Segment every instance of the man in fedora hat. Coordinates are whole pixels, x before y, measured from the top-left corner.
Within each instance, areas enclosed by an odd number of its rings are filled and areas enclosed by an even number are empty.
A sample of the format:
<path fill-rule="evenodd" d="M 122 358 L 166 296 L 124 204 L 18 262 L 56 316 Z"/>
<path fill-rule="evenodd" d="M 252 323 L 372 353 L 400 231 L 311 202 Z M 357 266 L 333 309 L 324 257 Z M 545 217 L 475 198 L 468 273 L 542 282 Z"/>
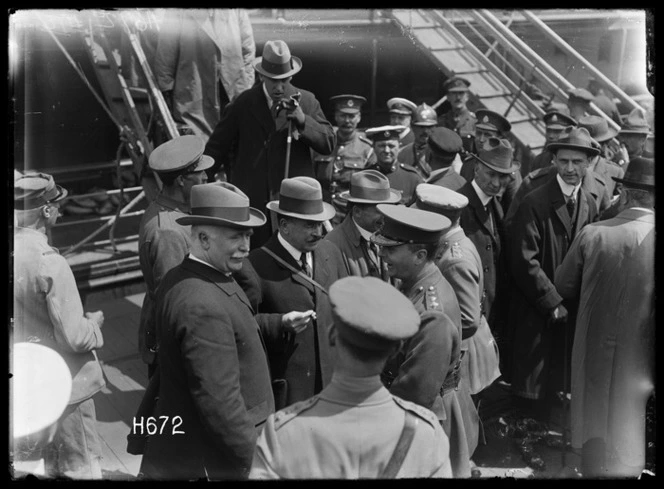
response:
<path fill-rule="evenodd" d="M 621 144 L 621 153 L 618 159 L 619 164 L 624 167 L 634 158 L 638 156 L 642 156 L 647 138 L 651 132 L 650 127 L 645 117 L 645 111 L 639 108 L 635 108 L 626 117 L 618 134 L 618 139 Z"/>
<path fill-rule="evenodd" d="M 468 199 L 469 203 L 461 212 L 460 224 L 465 233 L 475 246 L 480 256 L 484 278 L 484 309 L 487 320 L 502 347 L 505 323 L 505 308 L 504 304 L 508 283 L 506 259 L 506 236 L 503 225 L 504 217 L 503 209 L 497 198 L 507 190 L 512 174 L 519 171 L 519 163 L 512 160 L 513 150 L 511 144 L 506 139 L 489 138 L 477 154 L 473 178 L 457 191 Z"/>
<path fill-rule="evenodd" d="M 563 298 L 579 301 L 572 357 L 571 413 L 572 447 L 582 453 L 581 473 L 586 477 L 639 477 L 646 465 L 646 402 L 655 391 L 655 215 L 654 211 L 655 195 L 654 160 L 638 157 L 632 160 L 623 178 L 613 178 L 624 186 L 621 195 L 622 211 L 612 219 L 590 224 L 581 230 L 555 274 L 555 286 Z"/>
<path fill-rule="evenodd" d="M 564 353 L 571 351 L 571 334 L 567 334 L 566 327 L 573 328 L 573 321 L 568 325 L 569 319 L 574 317 L 573 304 L 563 299 L 553 283 L 555 269 L 563 260 L 571 243 L 584 226 L 598 219 L 598 210 L 594 199 L 581 185 L 592 157 L 600 152 L 585 128 L 574 128 L 567 136 L 549 145 L 554 157 L 556 176 L 527 194 L 520 203 L 509 226 L 509 266 L 514 286 L 511 291 L 509 315 L 512 337 L 512 391 L 518 403 L 530 414 L 546 422 L 558 400 L 558 392 L 564 392 L 570 380 L 564 376 L 569 374 L 569 359 Z"/>
<path fill-rule="evenodd" d="M 601 176 L 607 185 L 608 193 L 612 198 L 617 193 L 616 189 L 616 185 L 613 177 L 621 178 L 624 174 L 624 169 L 617 164 L 610 161 L 610 159 L 613 154 L 611 147 L 618 142 L 614 139 L 618 131 L 609 126 L 607 121 L 603 117 L 597 116 L 584 116 L 579 121 L 579 127 L 583 127 L 587 129 L 590 135 L 600 146 L 600 154 L 593 157 L 589 166 L 589 170 Z"/>
<path fill-rule="evenodd" d="M 405 204 L 409 204 L 412 200 L 416 186 L 424 181 L 413 166 L 406 165 L 398 161 L 398 156 L 400 145 L 399 134 L 404 130 L 404 126 L 390 126 L 389 125 L 367 129 L 366 134 L 367 138 L 371 139 L 373 143 L 375 162 L 367 169 L 374 169 L 386 175 L 390 183 L 390 187 L 402 192 L 401 203 Z"/>
<path fill-rule="evenodd" d="M 415 168 L 423 179 L 428 178 L 431 170 L 427 161 L 427 144 L 430 134 L 434 129 L 438 122 L 437 115 L 434 109 L 423 102 L 416 110 L 414 114 L 414 118 L 411 125 L 414 133 L 414 142 L 400 147 L 398 158 L 400 162 Z"/>
<path fill-rule="evenodd" d="M 435 262 L 436 254 L 441 236 L 451 224 L 448 219 L 436 213 L 398 205 L 378 204 L 377 209 L 386 218 L 383 228 L 372 236 L 372 240 L 380 246 L 380 255 L 386 264 L 390 277 L 400 281 L 399 289 L 413 303 L 420 314 L 420 327 L 416 334 L 401 344 L 399 350 L 388 359 L 382 374 L 383 382 L 392 394 L 432 410 L 437 416 L 450 440 L 450 456 L 453 478 L 470 478 L 470 446 L 477 435 L 466 431 L 463 415 L 463 406 L 473 406 L 467 389 L 459 389 L 459 375 L 461 359 L 461 315 L 458 302 L 451 286 L 442 275 Z"/>
<path fill-rule="evenodd" d="M 103 311 L 84 312 L 74 275 L 67 261 L 48 242 L 48 236 L 59 215 L 59 207 L 69 192 L 56 184 L 52 176 L 44 173 L 29 173 L 14 181 L 14 211 L 16 222 L 13 246 L 14 275 L 12 341 L 17 342 L 37 342 L 54 350 L 64 358 L 72 377 L 71 392 L 67 399 L 67 407 L 58 421 L 58 427 L 52 443 L 44 450 L 44 470 L 47 477 L 78 479 L 102 479 L 100 460 L 102 455 L 101 443 L 97 430 L 94 397 L 105 385 L 103 373 L 95 351 L 105 345 L 101 329 L 104 322 Z"/>
<path fill-rule="evenodd" d="M 565 134 L 566 131 L 577 126 L 577 121 L 568 115 L 552 109 L 544 114 L 543 119 L 545 126 L 545 143 L 547 144 L 556 141 Z M 534 158 L 528 167 L 522 164 L 522 176 L 525 178 L 527 174 L 541 168 L 547 168 L 552 165 L 553 155 L 545 147 L 542 152 Z"/>
<path fill-rule="evenodd" d="M 426 180 L 427 183 L 452 189 L 457 190 L 465 184 L 466 180 L 459 173 L 462 163 L 460 155 L 463 150 L 463 143 L 461 137 L 455 132 L 445 127 L 435 127 L 432 131 L 427 141 L 428 147 L 428 164 L 431 170 L 429 176 Z"/>
<path fill-rule="evenodd" d="M 150 169 L 158 174 L 163 186 L 156 198 L 146 209 L 139 226 L 139 260 L 146 287 L 146 292 L 141 311 L 138 341 L 139 349 L 142 359 L 148 366 L 148 377 L 152 376 L 156 368 L 157 357 L 156 326 L 154 314 L 155 296 L 159 283 L 168 271 L 181 263 L 189 250 L 191 239 L 190 227 L 178 224 L 177 219 L 189 213 L 191 188 L 195 185 L 207 182 L 207 171 L 214 163 L 211 157 L 202 154 L 206 143 L 200 136 L 187 135 L 177 137 L 162 144 L 151 152 L 148 162 Z"/>
<path fill-rule="evenodd" d="M 571 117 L 578 121 L 582 117 L 589 115 L 591 111 L 590 104 L 594 99 L 594 95 L 584 88 L 575 88 L 568 91 L 568 103 L 567 103 Z"/>
<path fill-rule="evenodd" d="M 414 142 L 415 137 L 411 128 L 412 119 L 417 109 L 417 105 L 411 101 L 407 99 L 399 97 L 395 97 L 388 100 L 387 103 L 389 114 L 390 125 L 395 126 L 402 126 L 406 128 L 399 133 L 399 142 L 400 148 Z"/>
<path fill-rule="evenodd" d="M 250 477 L 257 479 L 370 479 L 452 477 L 448 440 L 435 415 L 429 410 L 391 394 L 381 383 L 380 374 L 387 359 L 401 343 L 416 334 L 420 323 L 419 315 L 412 303 L 395 288 L 373 277 L 346 277 L 333 283 L 329 291 L 333 321 L 326 332 L 335 357 L 334 373 L 330 384 L 319 394 L 271 416 L 258 440 Z M 413 429 L 412 439 L 404 443 L 401 434 Z"/>
<path fill-rule="evenodd" d="M 350 275 L 361 276 L 373 276 L 387 281 L 389 279 L 379 257 L 377 248 L 370 240 L 371 234 L 379 230 L 383 223 L 383 216 L 376 209 L 377 204 L 397 204 L 401 198 L 401 192 L 390 188 L 388 177 L 375 170 L 366 170 L 354 173 L 350 180 L 350 189 L 339 196 L 347 202 L 348 213 L 342 223 L 326 235 L 325 239 L 330 241 L 337 245 L 341 252 Z"/>
<path fill-rule="evenodd" d="M 191 227 L 192 240 L 190 251 L 181 263 L 165 275 L 157 292 L 155 309 L 159 342 L 159 374 L 161 378 L 156 411 L 160 416 L 161 429 L 149 434 L 140 471 L 142 478 L 160 480 L 243 479 L 248 476 L 257 435 L 270 413 L 275 411 L 264 341 L 248 298 L 232 276 L 241 270 L 249 251 L 249 240 L 254 229 L 265 224 L 266 218 L 259 210 L 252 208 L 246 195 L 233 185 L 225 182 L 195 185 L 191 193 L 191 214 L 176 218 L 179 224 Z"/>
<path fill-rule="evenodd" d="M 372 142 L 356 129 L 361 119 L 361 109 L 366 100 L 363 96 L 345 94 L 347 95 L 338 95 L 330 98 L 334 105 L 336 143 L 334 151 L 328 155 L 314 154 L 315 177 L 322 184 L 324 200 L 333 204 L 337 212 L 332 221 L 333 226 L 340 224 L 347 212 L 343 201 L 338 197 L 341 193 L 348 190 L 351 176 L 356 172 L 362 170 L 366 167 L 373 152 Z"/>
<path fill-rule="evenodd" d="M 265 204 L 277 196 L 281 180 L 285 178 L 300 176 L 314 177 L 312 150 L 323 155 L 329 155 L 335 148 L 335 134 L 313 93 L 291 85 L 291 78 L 302 69 L 302 62 L 298 57 L 292 56 L 288 46 L 283 40 L 266 41 L 262 56 L 255 59 L 254 66 L 262 82 L 244 92 L 228 105 L 207 144 L 204 153 L 213 156 L 215 164 L 208 172 L 208 177 L 219 171 L 225 172 L 228 180 L 242 189 L 258 209 L 265 210 Z M 274 231 L 269 224 L 257 230 L 252 241 L 252 248 L 261 245 Z M 288 176 L 285 170 L 288 156 Z"/>
<path fill-rule="evenodd" d="M 472 139 L 475 132 L 475 125 L 477 120 L 476 115 L 467 108 L 467 104 L 469 97 L 469 86 L 472 84 L 464 78 L 455 76 L 449 79 L 445 82 L 444 87 L 451 108 L 440 116 L 439 125 L 454 131 L 461 137 L 464 145 L 464 149 L 470 150 Z"/>
<path fill-rule="evenodd" d="M 285 381 L 285 401 L 278 400 L 278 409 L 318 394 L 329 383 L 331 376 L 331 355 L 327 338 L 322 328 L 331 322 L 330 304 L 327 295 L 327 287 L 336 280 L 348 274 L 340 250 L 331 242 L 323 239 L 323 222 L 332 218 L 335 212 L 333 205 L 323 201 L 321 184 L 311 177 L 293 177 L 282 181 L 278 200 L 270 201 L 266 207 L 277 215 L 278 231 L 263 246 L 252 251 L 248 257 L 257 274 L 255 283 L 249 283 L 250 294 L 260 297 L 258 320 L 265 331 L 278 331 L 283 322 L 282 315 L 290 311 L 300 311 L 305 329 L 295 334 L 284 334 L 275 339 L 269 339 L 267 344 L 273 380 L 281 379 Z"/>

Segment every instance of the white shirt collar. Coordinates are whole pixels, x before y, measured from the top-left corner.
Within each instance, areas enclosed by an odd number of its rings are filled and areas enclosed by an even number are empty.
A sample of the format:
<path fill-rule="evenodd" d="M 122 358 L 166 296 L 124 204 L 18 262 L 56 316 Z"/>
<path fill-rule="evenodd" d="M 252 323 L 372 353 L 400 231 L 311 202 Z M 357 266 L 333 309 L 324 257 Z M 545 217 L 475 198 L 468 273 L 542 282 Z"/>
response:
<path fill-rule="evenodd" d="M 216 267 L 205 261 L 197 257 L 190 253 L 189 252 L 188 257 L 192 260 L 201 263 L 219 272 L 228 277 L 229 277 L 233 274 L 230 272 L 224 272 L 220 270 Z"/>
<path fill-rule="evenodd" d="M 581 182 L 575 186 L 568 184 L 561 178 L 559 174 L 557 174 L 556 177 L 560 188 L 567 200 L 572 196 L 574 196 L 574 199 L 577 200 L 578 192 L 581 185 Z"/>
<path fill-rule="evenodd" d="M 412 128 L 408 127 L 406 129 L 399 134 L 399 139 L 403 139 L 406 135 L 407 136 L 411 129 Z"/>
<path fill-rule="evenodd" d="M 471 182 L 471 184 L 475 190 L 483 206 L 486 207 L 491 200 L 493 196 L 488 196 L 477 184 L 474 178 Z"/>
<path fill-rule="evenodd" d="M 264 81 L 262 84 L 262 88 L 267 100 L 268 108 L 271 109 L 272 109 L 273 101 L 269 95 L 266 88 Z"/>
<path fill-rule="evenodd" d="M 367 239 L 365 240 L 370 241 L 370 236 L 371 238 L 372 233 L 366 230 L 357 224 L 353 217 L 351 217 L 353 223 L 359 232 L 362 238 Z"/>
<path fill-rule="evenodd" d="M 298 263 L 300 263 L 302 252 L 298 250 L 294 247 L 282 237 L 280 233 L 278 233 L 277 238 L 282 245 L 286 250 L 294 259 Z M 310 252 L 306 252 L 306 260 L 308 265 L 312 268 L 312 258 Z"/>

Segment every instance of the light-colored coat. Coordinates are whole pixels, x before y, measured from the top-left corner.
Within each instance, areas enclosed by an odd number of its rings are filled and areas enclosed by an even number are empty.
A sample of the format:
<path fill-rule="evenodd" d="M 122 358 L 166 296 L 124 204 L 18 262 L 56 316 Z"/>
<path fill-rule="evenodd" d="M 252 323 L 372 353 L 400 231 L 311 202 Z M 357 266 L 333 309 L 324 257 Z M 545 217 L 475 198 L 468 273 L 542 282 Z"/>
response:
<path fill-rule="evenodd" d="M 254 85 L 255 75 L 252 64 L 255 58 L 255 45 L 252 27 L 247 12 L 243 9 L 214 9 L 214 15 L 219 17 L 218 21 L 222 26 L 220 39 L 210 21 L 209 9 L 176 9 L 167 11 L 161 27 L 154 64 L 155 76 L 160 90 L 173 90 L 173 114 L 175 120 L 184 122 L 199 136 L 208 139 L 219 120 L 221 110 L 218 86 L 220 80 L 228 97 L 232 101 L 241 93 Z"/>
<path fill-rule="evenodd" d="M 655 324 L 654 320 L 655 302 L 655 244 L 654 213 L 643 209 L 629 208 L 612 219 L 585 226 L 575 240 L 555 276 L 556 288 L 564 298 L 580 299 L 572 357 L 572 445 L 579 449 L 587 441 L 600 439 L 606 443 L 606 476 L 638 476 L 645 465 L 645 420 L 646 402 L 654 387 Z"/>
<path fill-rule="evenodd" d="M 325 239 L 337 245 L 341 252 L 349 275 L 362 277 L 369 276 L 378 277 L 388 282 L 388 278 L 385 271 L 381 272 L 381 258 L 377 257 L 378 263 L 374 262 L 363 243 L 360 233 L 353 221 L 351 214 L 348 214 L 339 226 L 338 226 L 326 235 Z"/>

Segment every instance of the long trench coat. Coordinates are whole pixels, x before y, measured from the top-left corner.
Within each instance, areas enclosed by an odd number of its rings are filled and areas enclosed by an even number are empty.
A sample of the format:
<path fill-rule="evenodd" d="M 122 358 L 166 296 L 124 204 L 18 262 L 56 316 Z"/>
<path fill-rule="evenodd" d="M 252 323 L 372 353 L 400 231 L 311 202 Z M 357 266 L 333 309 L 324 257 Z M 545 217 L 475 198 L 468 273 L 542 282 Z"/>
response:
<path fill-rule="evenodd" d="M 618 476 L 637 476 L 645 466 L 645 414 L 648 397 L 654 388 L 655 304 L 655 245 L 654 212 L 630 207 L 612 219 L 586 226 L 575 240 L 555 276 L 556 288 L 564 298 L 580 298 L 572 356 L 572 382 L 571 419 L 573 448 L 582 448 L 585 442 L 600 440 L 606 448 L 600 459 L 605 465 L 593 468 L 595 474 Z"/>

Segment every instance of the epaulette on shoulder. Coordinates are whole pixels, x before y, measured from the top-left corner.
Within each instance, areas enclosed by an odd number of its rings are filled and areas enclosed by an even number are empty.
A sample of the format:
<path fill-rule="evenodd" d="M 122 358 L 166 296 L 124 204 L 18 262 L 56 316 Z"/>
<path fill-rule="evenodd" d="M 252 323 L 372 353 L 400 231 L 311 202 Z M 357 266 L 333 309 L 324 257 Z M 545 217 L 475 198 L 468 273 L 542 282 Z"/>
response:
<path fill-rule="evenodd" d="M 431 285 L 432 286 L 427 287 L 425 291 L 425 310 L 442 310 L 441 304 L 439 299 L 437 295 L 437 290 L 435 286 Z"/>
<path fill-rule="evenodd" d="M 455 258 L 459 258 L 463 257 L 463 253 L 462 248 L 459 243 L 460 242 L 454 242 L 450 248 L 450 252 L 451 256 Z"/>
<path fill-rule="evenodd" d="M 405 170 L 411 172 L 418 174 L 417 170 L 412 166 L 404 163 L 399 163 L 400 167 Z"/>
<path fill-rule="evenodd" d="M 363 142 L 370 146 L 373 146 L 373 142 L 365 136 L 363 135 L 359 135 L 358 139 L 359 139 Z"/>
<path fill-rule="evenodd" d="M 304 411 L 309 409 L 315 405 L 319 398 L 317 395 L 310 398 L 299 402 L 298 402 L 275 413 L 274 421 L 275 429 L 276 431 Z"/>
<path fill-rule="evenodd" d="M 435 428 L 438 421 L 437 416 L 433 412 L 426 408 L 410 401 L 405 400 L 393 395 L 393 398 L 396 404 L 400 406 L 403 409 L 412 412 Z"/>

